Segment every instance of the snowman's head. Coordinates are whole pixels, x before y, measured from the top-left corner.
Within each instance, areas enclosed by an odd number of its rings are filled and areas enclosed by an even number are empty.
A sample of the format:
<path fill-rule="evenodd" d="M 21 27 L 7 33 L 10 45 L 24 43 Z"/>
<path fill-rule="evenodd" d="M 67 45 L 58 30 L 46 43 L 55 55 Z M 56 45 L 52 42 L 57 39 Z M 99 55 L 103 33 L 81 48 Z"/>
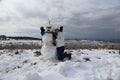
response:
<path fill-rule="evenodd" d="M 51 31 L 51 27 L 52 28 L 50 25 L 46 27 L 46 31 Z"/>

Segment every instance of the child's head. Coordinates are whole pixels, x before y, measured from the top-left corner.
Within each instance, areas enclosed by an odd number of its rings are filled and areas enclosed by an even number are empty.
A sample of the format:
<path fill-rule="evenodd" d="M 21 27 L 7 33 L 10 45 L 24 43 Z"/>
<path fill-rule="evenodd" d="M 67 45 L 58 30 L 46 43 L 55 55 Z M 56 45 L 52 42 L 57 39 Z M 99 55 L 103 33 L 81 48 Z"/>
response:
<path fill-rule="evenodd" d="M 60 31 L 57 27 L 54 31 L 55 32 L 59 32 Z"/>

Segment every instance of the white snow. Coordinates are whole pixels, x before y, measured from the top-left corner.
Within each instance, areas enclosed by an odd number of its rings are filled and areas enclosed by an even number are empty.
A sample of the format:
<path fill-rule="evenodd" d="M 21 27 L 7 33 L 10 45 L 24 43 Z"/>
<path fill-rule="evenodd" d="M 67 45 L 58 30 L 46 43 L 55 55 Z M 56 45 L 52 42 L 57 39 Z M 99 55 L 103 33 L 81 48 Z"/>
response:
<path fill-rule="evenodd" d="M 54 61 L 46 60 L 42 55 L 38 57 L 34 56 L 34 52 L 40 50 L 19 50 L 18 49 L 19 54 L 14 54 L 17 50 L 0 50 L 0 80 L 120 80 L 120 59 L 119 50 L 94 50 L 96 49 L 91 50 L 85 49 L 81 50 L 79 49 L 77 50 L 67 50 L 68 52 L 72 52 L 72 60 L 65 60 L 64 62 L 60 62 L 56 60 Z"/>

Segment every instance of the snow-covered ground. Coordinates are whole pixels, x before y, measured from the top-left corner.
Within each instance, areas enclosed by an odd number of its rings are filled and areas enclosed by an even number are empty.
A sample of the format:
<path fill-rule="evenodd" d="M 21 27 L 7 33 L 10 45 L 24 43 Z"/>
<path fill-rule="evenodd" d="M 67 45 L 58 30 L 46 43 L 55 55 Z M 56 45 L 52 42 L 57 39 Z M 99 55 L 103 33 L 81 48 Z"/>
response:
<path fill-rule="evenodd" d="M 120 44 L 120 43 L 114 43 L 110 42 L 98 41 L 84 40 L 66 40 L 65 43 L 67 44 L 71 44 L 69 45 L 73 44 L 76 45 L 77 43 L 78 47 L 80 45 L 91 45 L 95 46 L 100 45 L 98 46 L 109 45 L 116 45 Z M 0 45 L 4 46 L 7 45 L 12 45 L 10 44 L 16 45 L 29 44 L 34 44 L 32 43 L 37 44 L 41 46 L 41 41 L 39 40 L 0 40 Z"/>
<path fill-rule="evenodd" d="M 66 46 L 67 48 L 80 49 L 78 48 L 86 49 L 90 49 L 88 48 L 92 49 L 96 49 L 103 48 L 101 49 L 108 47 L 109 46 L 110 48 L 110 45 L 112 49 L 120 49 L 120 43 L 107 42 L 103 41 L 98 41 L 84 40 L 67 40 L 66 42 Z"/>
<path fill-rule="evenodd" d="M 65 43 L 65 47 L 68 49 L 80 49 L 78 48 L 86 49 L 90 49 L 88 48 L 95 49 L 104 48 L 108 46 L 112 46 L 114 50 L 115 49 L 120 49 L 120 43 L 105 42 L 103 41 L 97 41 L 83 40 L 66 40 Z M 42 44 L 41 40 L 0 40 L 0 49 L 34 49 L 32 48 L 36 49 L 39 49 L 40 48 Z"/>
<path fill-rule="evenodd" d="M 34 49 L 32 48 L 36 49 L 39 49 L 41 46 L 41 41 L 39 40 L 0 40 L 0 49 Z"/>
<path fill-rule="evenodd" d="M 0 45 L 4 46 L 13 45 L 24 45 L 22 44 L 29 45 L 33 44 L 36 45 L 40 45 L 41 47 L 41 41 L 39 40 L 0 40 Z"/>
<path fill-rule="evenodd" d="M 18 50 L 18 52 L 15 51 L 17 50 L 0 50 L 0 80 L 120 80 L 120 59 L 119 50 L 98 50 L 92 49 L 94 50 L 82 49 L 84 50 L 77 49 L 79 50 L 67 50 L 67 51 L 72 53 L 72 60 L 65 60 L 64 62 L 60 62 L 56 60 L 50 61 L 51 60 L 46 60 L 42 55 L 40 56 L 35 56 L 35 53 L 33 53 L 40 50 Z"/>

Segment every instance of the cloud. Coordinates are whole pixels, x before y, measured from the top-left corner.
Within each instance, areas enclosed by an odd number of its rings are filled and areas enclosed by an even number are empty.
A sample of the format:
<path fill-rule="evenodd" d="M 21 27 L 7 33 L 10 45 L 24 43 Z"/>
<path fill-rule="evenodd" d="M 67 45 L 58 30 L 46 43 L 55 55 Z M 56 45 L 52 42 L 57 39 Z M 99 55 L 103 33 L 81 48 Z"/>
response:
<path fill-rule="evenodd" d="M 79 13 L 75 14 L 74 15 L 68 22 L 67 24 L 66 22 L 66 26 L 70 26 L 66 29 L 66 33 L 68 29 L 68 31 L 71 33 L 72 33 L 74 29 L 73 37 L 80 38 L 89 38 L 87 39 L 93 38 L 108 39 L 117 39 L 119 38 L 118 34 L 120 34 L 120 32 L 116 30 L 119 30 L 120 29 L 119 25 L 120 27 L 120 10 L 119 12 L 120 7 L 113 7 L 115 8 L 105 9 L 99 10 L 92 12 Z M 67 34 L 69 35 L 69 33 L 67 33 Z M 79 35 L 76 35 L 77 34 Z"/>
<path fill-rule="evenodd" d="M 21 35 L 23 31 L 24 35 L 28 35 L 29 32 L 31 32 L 31 36 L 34 36 L 39 37 L 39 27 L 47 25 L 48 21 L 47 21 L 49 17 L 51 19 L 51 23 L 55 26 L 57 26 L 64 25 L 66 37 L 68 38 L 72 37 L 73 38 L 118 38 L 117 34 L 119 34 L 120 32 L 120 27 L 119 29 L 120 23 L 120 15 L 119 17 L 120 11 L 120 1 L 118 0 L 110 1 L 112 0 L 1 0 L 0 3 L 0 33 L 2 34 L 3 32 L 7 34 L 7 35 L 11 34 L 8 32 L 16 32 L 16 35 Z M 17 32 L 22 32 L 18 34 Z"/>

